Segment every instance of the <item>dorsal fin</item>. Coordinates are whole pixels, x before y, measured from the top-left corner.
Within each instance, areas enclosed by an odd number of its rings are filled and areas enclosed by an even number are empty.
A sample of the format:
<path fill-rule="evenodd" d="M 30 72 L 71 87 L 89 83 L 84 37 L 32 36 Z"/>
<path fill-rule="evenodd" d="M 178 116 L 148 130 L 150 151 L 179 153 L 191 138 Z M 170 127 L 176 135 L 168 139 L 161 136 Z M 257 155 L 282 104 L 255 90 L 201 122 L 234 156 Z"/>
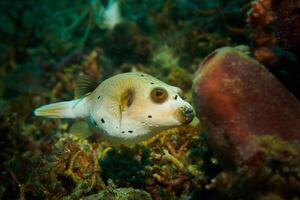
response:
<path fill-rule="evenodd" d="M 90 76 L 86 75 L 81 75 L 77 78 L 76 82 L 75 91 L 75 98 L 79 98 L 86 95 L 91 92 L 95 90 L 99 83 L 98 82 L 96 79 Z"/>

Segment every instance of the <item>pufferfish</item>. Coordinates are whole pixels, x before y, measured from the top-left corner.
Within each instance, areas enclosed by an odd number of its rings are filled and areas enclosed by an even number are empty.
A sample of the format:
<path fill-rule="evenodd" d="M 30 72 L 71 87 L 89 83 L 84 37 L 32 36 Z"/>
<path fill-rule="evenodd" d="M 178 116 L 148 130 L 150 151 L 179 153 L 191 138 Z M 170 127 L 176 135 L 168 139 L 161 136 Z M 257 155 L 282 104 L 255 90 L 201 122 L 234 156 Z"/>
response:
<path fill-rule="evenodd" d="M 129 72 L 116 75 L 105 80 L 99 84 L 84 76 L 77 81 L 77 85 L 75 91 L 81 98 L 69 101 L 66 101 L 45 105 L 35 109 L 34 114 L 37 116 L 42 116 L 50 118 L 75 118 L 86 119 L 91 129 L 102 134 L 109 142 L 117 144 L 134 144 L 147 139 L 160 132 L 166 129 L 190 123 L 194 117 L 194 109 L 187 101 L 183 100 L 181 94 L 182 92 L 180 88 L 169 85 L 159 80 L 148 74 L 136 72 Z"/>

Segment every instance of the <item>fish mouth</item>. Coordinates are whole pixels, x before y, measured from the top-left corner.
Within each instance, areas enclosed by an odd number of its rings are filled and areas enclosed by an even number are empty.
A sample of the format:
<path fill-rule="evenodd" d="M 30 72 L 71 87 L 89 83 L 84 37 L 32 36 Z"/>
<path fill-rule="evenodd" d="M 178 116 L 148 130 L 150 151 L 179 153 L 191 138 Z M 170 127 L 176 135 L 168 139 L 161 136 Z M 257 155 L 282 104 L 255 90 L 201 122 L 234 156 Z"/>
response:
<path fill-rule="evenodd" d="M 193 119 L 195 115 L 194 111 L 192 107 L 184 106 L 186 107 L 180 107 L 179 110 L 178 115 L 177 115 L 179 120 L 182 124 L 186 124 L 190 123 Z"/>

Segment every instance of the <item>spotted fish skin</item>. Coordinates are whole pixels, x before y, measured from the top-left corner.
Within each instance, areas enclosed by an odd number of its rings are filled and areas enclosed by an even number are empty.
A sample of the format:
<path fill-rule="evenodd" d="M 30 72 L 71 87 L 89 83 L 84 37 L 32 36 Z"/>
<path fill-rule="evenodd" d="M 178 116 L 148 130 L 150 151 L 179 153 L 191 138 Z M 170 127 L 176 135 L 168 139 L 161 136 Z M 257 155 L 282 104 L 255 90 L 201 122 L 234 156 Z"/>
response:
<path fill-rule="evenodd" d="M 194 118 L 194 111 L 191 105 L 181 98 L 181 89 L 167 84 L 145 73 L 130 72 L 116 75 L 105 80 L 95 88 L 96 89 L 80 99 L 66 102 L 47 105 L 36 109 L 35 114 L 39 116 L 62 118 L 86 118 L 94 131 L 99 132 L 108 140 L 113 143 L 126 144 L 133 144 L 147 139 L 157 133 L 165 129 L 189 123 Z M 65 105 L 65 111 L 62 107 L 58 112 L 54 105 L 60 104 Z"/>

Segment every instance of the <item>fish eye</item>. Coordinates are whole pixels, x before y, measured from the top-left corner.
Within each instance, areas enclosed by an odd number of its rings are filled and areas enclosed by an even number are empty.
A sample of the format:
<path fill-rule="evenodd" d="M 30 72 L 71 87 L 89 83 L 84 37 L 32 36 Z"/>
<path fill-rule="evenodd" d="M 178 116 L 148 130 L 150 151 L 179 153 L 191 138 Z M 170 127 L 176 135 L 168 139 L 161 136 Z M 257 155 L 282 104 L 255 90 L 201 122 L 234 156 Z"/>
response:
<path fill-rule="evenodd" d="M 154 88 L 151 92 L 151 98 L 153 102 L 158 103 L 162 103 L 167 99 L 168 95 L 167 91 L 165 89 L 158 87 L 160 88 Z"/>

